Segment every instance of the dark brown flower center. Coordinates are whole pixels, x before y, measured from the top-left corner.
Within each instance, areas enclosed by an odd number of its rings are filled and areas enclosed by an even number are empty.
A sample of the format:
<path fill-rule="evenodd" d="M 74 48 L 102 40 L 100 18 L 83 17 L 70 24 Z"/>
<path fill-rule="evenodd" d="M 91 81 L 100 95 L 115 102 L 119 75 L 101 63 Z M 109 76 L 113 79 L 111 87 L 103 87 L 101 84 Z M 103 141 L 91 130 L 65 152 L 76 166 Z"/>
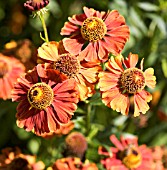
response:
<path fill-rule="evenodd" d="M 16 158 L 7 166 L 7 170 L 22 170 L 20 169 L 25 170 L 31 170 L 32 169 L 27 160 L 19 157 L 17 158 Z"/>
<path fill-rule="evenodd" d="M 134 68 L 128 68 L 130 69 L 126 69 L 122 74 L 120 79 L 121 83 L 122 86 L 125 91 L 132 94 L 140 91 L 144 89 L 145 85 L 145 79 L 144 74 L 140 69 Z"/>
<path fill-rule="evenodd" d="M 3 61 L 0 61 L 0 78 L 3 78 L 8 71 L 9 71 L 8 64 Z"/>
<path fill-rule="evenodd" d="M 118 159 L 122 160 L 123 164 L 129 169 L 133 169 L 138 167 L 138 165 L 139 167 L 142 161 L 142 157 L 140 153 L 135 147 L 136 146 L 131 145 L 133 146 L 130 145 L 128 148 L 123 151 L 118 152 L 118 156 L 117 154 Z"/>
<path fill-rule="evenodd" d="M 58 60 L 54 63 L 54 69 L 58 70 L 63 73 L 69 78 L 74 78 L 77 73 L 78 73 L 79 69 L 79 63 L 77 59 L 77 57 L 67 53 L 68 54 L 62 54 Z"/>
<path fill-rule="evenodd" d="M 82 25 L 81 30 L 82 37 L 86 40 L 94 42 L 99 40 L 103 38 L 107 31 L 107 28 L 105 24 L 102 19 L 95 17 L 91 17 L 89 18 L 88 18 L 84 21 Z"/>
<path fill-rule="evenodd" d="M 51 102 L 52 104 L 54 94 L 52 88 L 50 86 L 45 83 L 37 83 L 33 85 L 29 90 L 27 95 L 28 99 L 29 102 L 32 107 L 36 108 L 41 110 L 46 108 L 46 107 L 50 106 Z"/>

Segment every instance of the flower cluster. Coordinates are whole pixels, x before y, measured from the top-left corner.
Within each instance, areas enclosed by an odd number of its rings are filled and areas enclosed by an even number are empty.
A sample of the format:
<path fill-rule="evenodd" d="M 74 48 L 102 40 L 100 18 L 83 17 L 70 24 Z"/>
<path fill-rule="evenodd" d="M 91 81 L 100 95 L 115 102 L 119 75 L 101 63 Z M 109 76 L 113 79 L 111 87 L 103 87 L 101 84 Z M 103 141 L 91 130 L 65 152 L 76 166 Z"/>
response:
<path fill-rule="evenodd" d="M 36 157 L 34 155 L 30 155 L 24 154 L 21 152 L 20 148 L 16 147 L 17 148 L 7 148 L 3 149 L 1 154 L 0 155 L 0 169 L 5 170 L 19 169 L 26 170 L 44 170 L 45 166 L 43 162 L 41 161 L 36 162 Z"/>
<path fill-rule="evenodd" d="M 101 100 L 106 106 L 125 116 L 130 115 L 136 117 L 146 113 L 150 108 L 148 103 L 152 100 L 152 95 L 146 88 L 146 86 L 152 89 L 156 86 L 156 79 L 153 68 L 143 69 L 144 58 L 142 59 L 139 66 L 137 66 L 139 58 L 137 54 L 130 53 L 126 59 L 121 53 L 130 36 L 130 30 L 123 16 L 116 10 L 100 12 L 91 8 L 83 7 L 83 13 L 69 17 L 62 28 L 60 34 L 64 37 L 59 42 L 53 41 L 49 41 L 43 16 L 47 10 L 44 8 L 49 4 L 49 0 L 29 0 L 23 5 L 30 11 L 37 14 L 41 19 L 44 30 L 45 38 L 41 37 L 45 42 L 38 48 L 32 48 L 32 44 L 27 40 L 17 42 L 13 41 L 5 45 L 4 51 L 0 55 L 0 98 L 4 100 L 10 99 L 14 102 L 20 102 L 17 106 L 16 120 L 17 126 L 44 138 L 50 138 L 54 136 L 66 135 L 74 128 L 75 124 L 72 120 L 79 103 L 89 103 L 89 100 L 96 92 L 100 94 Z M 137 138 L 126 138 L 122 137 L 120 142 L 114 134 L 109 137 L 115 147 L 110 147 L 109 151 L 103 147 L 99 147 L 99 154 L 106 156 L 101 160 L 101 164 L 108 170 L 116 169 L 121 170 L 156 170 L 160 167 L 163 168 L 162 159 L 162 155 L 157 158 L 155 153 L 162 150 L 159 148 L 150 149 L 145 145 L 138 145 Z M 64 158 L 58 159 L 55 162 L 48 170 L 98 170 L 96 164 L 90 162 L 84 158 L 88 145 L 87 140 L 82 133 L 77 132 L 73 132 L 65 138 L 65 145 Z M 41 162 L 37 164 L 34 158 L 23 154 L 17 148 L 16 151 L 7 151 L 5 149 L 0 157 L 0 166 L 6 168 L 11 169 L 18 166 L 23 169 L 43 170 L 44 166 Z"/>
<path fill-rule="evenodd" d="M 125 60 L 121 53 L 129 37 L 130 32 L 124 18 L 118 11 L 114 10 L 106 12 L 100 12 L 91 8 L 83 7 L 84 14 L 70 16 L 68 22 L 65 23 L 60 34 L 66 36 L 60 42 L 48 41 L 48 37 L 45 38 L 46 42 L 41 45 L 37 50 L 38 57 L 36 66 L 32 69 L 28 70 L 24 75 L 18 78 L 24 70 L 24 66 L 20 64 L 10 67 L 10 62 L 17 62 L 17 60 L 12 58 L 8 58 L 0 54 L 0 81 L 3 91 L 0 92 L 0 97 L 4 99 L 10 98 L 14 101 L 20 102 L 17 108 L 17 126 L 33 132 L 38 135 L 42 135 L 45 133 L 53 133 L 69 122 L 77 107 L 78 101 L 84 101 L 93 95 L 98 90 L 101 92 L 102 102 L 107 106 L 118 112 L 121 112 L 124 116 L 129 114 L 130 100 L 133 96 L 134 106 L 134 117 L 139 116 L 141 112 L 144 114 L 150 109 L 148 104 L 152 99 L 152 95 L 144 89 L 147 86 L 154 89 L 156 83 L 153 68 L 149 68 L 143 71 L 143 60 L 141 61 L 140 68 L 135 67 L 138 61 L 138 55 L 130 53 Z M 32 1 L 25 2 L 25 7 L 34 11 L 41 11 L 50 1 Z M 27 45 L 28 41 L 25 41 L 22 48 L 16 48 L 17 44 L 14 42 L 6 44 L 6 49 L 15 49 L 15 56 L 19 55 L 22 63 L 26 59 L 21 53 L 23 47 L 27 49 Z M 10 97 L 9 89 L 14 88 Z M 8 55 L 10 50 L 4 50 Z M 18 79 L 13 88 L 12 84 Z M 32 56 L 27 53 L 26 57 Z M 105 68 L 100 67 L 105 64 Z M 99 89 L 95 86 L 98 85 Z M 47 35 L 45 29 L 45 35 Z M 13 45 L 15 47 L 9 47 Z"/>

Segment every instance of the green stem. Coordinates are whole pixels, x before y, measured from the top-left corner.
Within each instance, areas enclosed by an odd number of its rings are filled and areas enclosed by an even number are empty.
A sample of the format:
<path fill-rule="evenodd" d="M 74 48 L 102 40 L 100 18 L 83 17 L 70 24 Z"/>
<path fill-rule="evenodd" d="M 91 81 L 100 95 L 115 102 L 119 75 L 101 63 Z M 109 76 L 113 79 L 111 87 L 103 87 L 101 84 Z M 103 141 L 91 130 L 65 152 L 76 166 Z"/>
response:
<path fill-rule="evenodd" d="M 43 14 L 41 13 L 39 16 L 40 20 L 41 20 L 44 32 L 45 37 L 45 41 L 48 42 L 49 42 L 47 30 L 44 18 Z"/>
<path fill-rule="evenodd" d="M 91 126 L 91 122 L 90 121 L 91 117 L 90 113 L 91 115 L 91 111 L 92 107 L 90 103 L 88 103 L 87 106 L 86 120 L 86 136 L 88 136 Z"/>

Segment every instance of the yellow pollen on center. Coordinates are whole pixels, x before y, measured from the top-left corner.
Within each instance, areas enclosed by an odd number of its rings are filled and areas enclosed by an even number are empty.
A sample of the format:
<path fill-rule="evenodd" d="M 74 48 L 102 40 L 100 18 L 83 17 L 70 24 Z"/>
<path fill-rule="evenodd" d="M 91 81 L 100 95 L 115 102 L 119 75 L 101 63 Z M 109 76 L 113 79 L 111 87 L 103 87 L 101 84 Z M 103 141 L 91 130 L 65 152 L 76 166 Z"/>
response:
<path fill-rule="evenodd" d="M 51 102 L 52 104 L 54 93 L 53 95 L 53 91 L 51 87 L 45 83 L 37 83 L 33 85 L 29 90 L 27 96 L 29 102 L 31 106 L 37 109 L 41 109 L 40 110 L 44 109 L 49 106 L 50 106 Z"/>
<path fill-rule="evenodd" d="M 124 90 L 129 93 L 132 94 L 136 93 L 144 89 L 145 85 L 145 79 L 144 74 L 140 69 L 136 68 L 128 68 L 130 69 L 126 69 L 122 74 L 120 78 L 121 85 L 123 89 Z"/>
<path fill-rule="evenodd" d="M 97 17 L 89 17 L 91 18 L 87 18 L 83 23 L 81 27 L 81 34 L 84 39 L 90 41 L 95 42 L 103 38 L 107 31 L 107 28 L 103 20 Z"/>
<path fill-rule="evenodd" d="M 137 168 L 139 165 L 140 167 L 140 165 L 142 161 L 142 157 L 139 151 L 137 150 L 135 150 L 137 149 L 133 147 L 129 147 L 126 151 L 125 149 L 125 155 L 123 159 L 122 160 L 122 161 L 126 167 L 130 169 Z"/>

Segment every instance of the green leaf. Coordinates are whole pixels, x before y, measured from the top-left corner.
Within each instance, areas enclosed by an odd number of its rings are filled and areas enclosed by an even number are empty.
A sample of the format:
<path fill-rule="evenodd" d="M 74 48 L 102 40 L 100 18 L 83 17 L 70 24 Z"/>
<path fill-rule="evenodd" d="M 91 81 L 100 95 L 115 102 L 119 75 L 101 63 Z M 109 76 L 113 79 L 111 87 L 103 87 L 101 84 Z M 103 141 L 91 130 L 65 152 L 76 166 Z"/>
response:
<path fill-rule="evenodd" d="M 139 14 L 140 13 L 136 13 L 138 12 L 132 7 L 131 6 L 129 13 L 130 11 L 130 17 L 129 18 L 131 23 L 132 21 L 133 25 L 130 26 L 135 30 L 137 31 L 133 34 L 136 34 L 137 33 L 136 37 L 138 35 L 140 37 L 142 36 L 139 34 L 143 33 L 146 34 L 148 30 L 144 22 L 143 21 L 143 20 Z M 140 30 L 141 31 L 138 30 L 139 28 Z"/>
<path fill-rule="evenodd" d="M 167 59 L 163 58 L 162 61 L 162 69 L 165 77 L 167 78 Z"/>
<path fill-rule="evenodd" d="M 166 24 L 162 17 L 156 14 L 153 14 L 149 13 L 145 15 L 147 17 L 153 20 L 156 24 L 159 29 L 163 35 L 166 35 L 167 34 L 166 29 Z"/>
<path fill-rule="evenodd" d="M 136 4 L 139 5 L 137 6 L 144 10 L 147 11 L 159 11 L 160 10 L 159 7 L 151 3 L 147 2 L 140 2 Z"/>
<path fill-rule="evenodd" d="M 31 139 L 28 143 L 28 147 L 30 151 L 34 154 L 37 154 L 39 150 L 40 146 L 40 144 L 38 140 L 36 139 Z"/>
<path fill-rule="evenodd" d="M 157 134 L 151 142 L 151 145 L 155 146 L 158 145 L 158 146 L 167 145 L 167 136 L 166 132 L 162 132 L 162 133 Z"/>

